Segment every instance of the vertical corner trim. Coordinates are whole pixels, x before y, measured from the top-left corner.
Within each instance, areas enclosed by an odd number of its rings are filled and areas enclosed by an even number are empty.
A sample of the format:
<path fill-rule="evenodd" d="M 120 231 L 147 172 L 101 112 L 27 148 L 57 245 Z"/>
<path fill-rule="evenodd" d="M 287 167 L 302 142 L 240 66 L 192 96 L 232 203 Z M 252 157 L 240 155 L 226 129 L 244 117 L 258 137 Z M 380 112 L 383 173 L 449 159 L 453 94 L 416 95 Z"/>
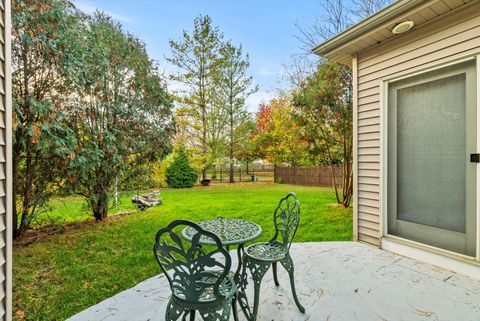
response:
<path fill-rule="evenodd" d="M 358 233 L 358 224 L 359 226 L 358 215 L 359 202 L 358 193 L 358 60 L 356 53 L 352 58 L 352 82 L 353 96 L 352 100 L 353 104 L 353 147 L 353 164 L 352 168 L 353 172 L 353 195 L 354 199 L 353 206 L 353 241 L 358 241 L 359 238 Z"/>
<path fill-rule="evenodd" d="M 5 123 L 6 129 L 5 133 L 6 147 L 6 175 L 5 179 L 6 189 L 6 267 L 5 292 L 6 296 L 4 301 L 5 307 L 5 321 L 12 321 L 12 247 L 12 219 L 13 210 L 12 207 L 12 147 L 12 68 L 11 63 L 12 59 L 11 48 L 11 4 L 10 0 L 3 0 L 4 4 L 4 24 L 5 44 L 4 48 L 5 52 L 5 62 L 4 66 L 5 70 Z"/>

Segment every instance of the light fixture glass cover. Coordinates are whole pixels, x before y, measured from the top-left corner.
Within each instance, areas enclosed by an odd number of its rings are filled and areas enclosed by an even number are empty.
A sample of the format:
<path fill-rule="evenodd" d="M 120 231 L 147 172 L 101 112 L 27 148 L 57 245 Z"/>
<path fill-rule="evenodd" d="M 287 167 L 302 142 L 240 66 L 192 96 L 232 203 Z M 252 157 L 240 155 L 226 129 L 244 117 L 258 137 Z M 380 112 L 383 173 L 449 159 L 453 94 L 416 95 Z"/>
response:
<path fill-rule="evenodd" d="M 396 34 L 400 34 L 410 30 L 414 25 L 414 22 L 410 20 L 409 20 L 399 23 L 392 29 L 392 33 Z"/>

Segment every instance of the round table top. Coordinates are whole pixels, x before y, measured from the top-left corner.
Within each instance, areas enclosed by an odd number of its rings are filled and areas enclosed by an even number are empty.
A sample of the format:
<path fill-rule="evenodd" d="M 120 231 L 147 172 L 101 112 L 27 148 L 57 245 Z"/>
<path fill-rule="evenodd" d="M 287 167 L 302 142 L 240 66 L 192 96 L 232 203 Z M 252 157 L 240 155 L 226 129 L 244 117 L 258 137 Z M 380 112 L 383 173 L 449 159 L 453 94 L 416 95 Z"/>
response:
<path fill-rule="evenodd" d="M 239 219 L 223 218 L 219 217 L 214 219 L 195 222 L 202 228 L 217 235 L 221 240 L 223 245 L 240 245 L 258 238 L 262 233 L 262 228 L 257 224 L 253 222 Z M 187 240 L 191 241 L 195 232 L 194 228 L 188 227 L 182 230 L 182 236 Z M 202 237 L 199 243 L 205 245 L 215 245 L 214 241 L 206 237 Z"/>

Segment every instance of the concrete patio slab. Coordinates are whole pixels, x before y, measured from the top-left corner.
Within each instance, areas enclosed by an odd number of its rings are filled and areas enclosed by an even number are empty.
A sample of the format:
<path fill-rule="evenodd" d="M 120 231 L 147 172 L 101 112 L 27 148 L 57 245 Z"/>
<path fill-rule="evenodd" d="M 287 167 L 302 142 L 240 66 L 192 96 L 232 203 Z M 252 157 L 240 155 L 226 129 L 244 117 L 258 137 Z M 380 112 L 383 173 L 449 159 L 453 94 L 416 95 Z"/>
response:
<path fill-rule="evenodd" d="M 304 315 L 297 310 L 290 291 L 287 272 L 279 268 L 280 287 L 275 287 L 271 271 L 266 275 L 263 282 L 258 321 L 370 321 L 374 320 L 383 321 L 480 321 L 480 280 L 475 279 L 362 244 L 350 242 L 326 242 L 322 243 L 293 243 L 291 253 L 296 265 L 297 289 L 301 301 L 307 310 Z M 91 307 L 69 319 L 71 321 L 99 320 L 112 321 L 164 321 L 165 309 L 170 293 L 167 281 L 163 276 L 156 276 Z M 240 312 L 240 320 L 245 319 Z"/>

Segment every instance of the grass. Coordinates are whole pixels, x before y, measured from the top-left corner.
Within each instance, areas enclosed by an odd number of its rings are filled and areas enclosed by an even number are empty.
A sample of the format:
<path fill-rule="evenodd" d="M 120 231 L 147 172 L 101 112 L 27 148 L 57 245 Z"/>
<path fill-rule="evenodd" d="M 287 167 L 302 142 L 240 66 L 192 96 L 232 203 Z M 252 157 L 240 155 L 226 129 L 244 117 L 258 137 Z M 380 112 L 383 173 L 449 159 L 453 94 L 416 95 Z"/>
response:
<path fill-rule="evenodd" d="M 279 199 L 289 191 L 295 191 L 302 205 L 301 221 L 295 242 L 351 240 L 352 222 L 351 210 L 340 207 L 336 203 L 332 189 L 272 184 L 238 184 L 179 190 L 162 190 L 163 205 L 114 220 L 96 224 L 85 225 L 80 228 L 52 236 L 45 240 L 26 246 L 15 246 L 14 251 L 14 319 L 19 320 L 62 320 L 144 280 L 157 274 L 159 269 L 152 255 L 152 249 L 155 232 L 172 220 L 182 218 L 196 221 L 220 216 L 249 219 L 258 223 L 265 230 L 260 240 L 267 240 L 273 233 L 272 212 Z M 82 220 L 88 217 L 81 210 L 81 198 L 69 198 L 53 202 L 49 216 L 56 217 L 64 216 L 66 221 Z M 121 210 L 135 210 L 134 206 L 129 204 L 129 195 L 123 195 Z"/>
<path fill-rule="evenodd" d="M 49 225 L 63 225 L 67 223 L 76 222 L 87 221 L 92 219 L 92 214 L 86 206 L 86 204 L 83 198 L 79 196 L 68 196 L 66 197 L 53 197 L 50 201 L 47 209 L 35 218 L 32 222 L 32 227 L 37 228 Z M 111 207 L 109 214 L 114 215 L 121 212 L 135 211 L 136 207 L 131 202 L 131 198 L 136 192 L 122 192 L 120 195 L 120 204 Z"/>

